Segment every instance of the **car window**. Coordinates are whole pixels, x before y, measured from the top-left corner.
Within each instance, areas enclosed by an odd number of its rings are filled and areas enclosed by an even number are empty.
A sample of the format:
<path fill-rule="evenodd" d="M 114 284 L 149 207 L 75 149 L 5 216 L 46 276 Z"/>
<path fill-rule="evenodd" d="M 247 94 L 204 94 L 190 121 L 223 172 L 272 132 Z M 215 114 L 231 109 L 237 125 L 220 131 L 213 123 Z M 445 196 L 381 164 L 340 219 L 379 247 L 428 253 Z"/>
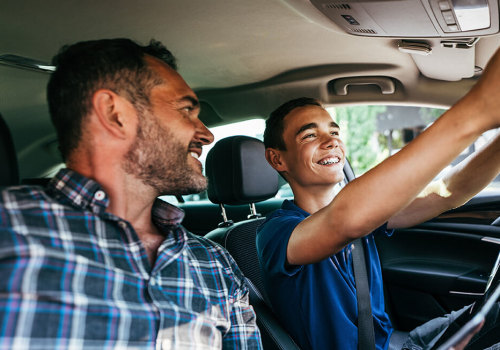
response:
<path fill-rule="evenodd" d="M 447 109 L 409 106 L 369 105 L 356 105 L 357 106 L 326 107 L 328 111 L 340 127 L 340 135 L 346 146 L 347 155 L 356 176 L 360 176 L 390 156 L 396 153 L 435 121 Z M 265 127 L 265 121 L 259 118 L 212 128 L 215 139 L 211 145 L 205 147 L 200 160 L 204 166 L 207 153 L 218 140 L 231 135 L 244 135 L 254 137 L 262 140 Z M 453 166 L 474 152 L 496 134 L 496 131 L 488 131 L 479 138 L 456 159 L 452 162 Z M 290 187 L 284 180 L 280 178 L 280 188 L 275 198 L 294 198 Z M 500 194 L 500 177 L 498 177 L 479 194 Z M 199 194 L 183 196 L 184 202 L 209 201 L 205 191 Z M 161 197 L 172 203 L 178 203 L 177 199 L 171 196 Z M 438 177 L 446 171 L 449 167 L 444 169 Z"/>
<path fill-rule="evenodd" d="M 356 176 L 360 176 L 384 160 L 398 151 L 434 122 L 447 109 L 409 106 L 363 105 L 356 106 L 328 107 L 326 108 L 340 127 L 340 135 L 346 146 L 347 155 Z M 248 120 L 211 128 L 211 131 L 214 135 L 214 142 L 203 148 L 203 153 L 200 159 L 205 169 L 205 160 L 208 152 L 218 140 L 234 135 L 241 135 L 250 136 L 262 140 L 265 127 L 265 120 L 260 118 Z M 489 130 L 480 137 L 450 164 L 456 165 L 491 139 L 499 131 Z M 500 175 L 477 195 L 500 195 Z M 275 197 L 279 199 L 293 198 L 293 194 L 289 185 L 280 176 L 280 188 Z M 207 191 L 197 194 L 183 196 L 184 202 L 208 201 Z M 50 170 L 46 176 L 51 178 L 65 164 L 59 164 Z M 173 204 L 179 204 L 178 198 L 171 196 L 161 196 L 161 198 Z M 445 173 L 451 167 L 446 167 L 438 177 Z"/>
<path fill-rule="evenodd" d="M 419 107 L 372 105 L 361 105 L 357 106 L 335 107 L 326 108 L 340 127 L 340 135 L 346 146 L 346 153 L 356 176 L 360 176 L 403 147 L 446 111 L 442 109 Z"/>
<path fill-rule="evenodd" d="M 405 106 L 361 105 L 360 106 L 332 107 L 326 108 L 340 127 L 340 135 L 346 146 L 347 156 L 356 175 L 359 176 L 372 168 L 391 155 L 396 153 L 435 121 L 447 109 L 421 107 Z M 457 164 L 481 147 L 497 134 L 498 130 L 490 130 L 481 135 L 473 144 L 466 149 L 446 168 L 436 177 L 439 178 L 452 166 Z M 491 194 L 500 195 L 500 177 L 498 177 L 478 195 Z"/>
<path fill-rule="evenodd" d="M 211 148 L 215 145 L 216 142 L 228 136 L 239 135 L 254 137 L 260 140 L 263 140 L 263 135 L 265 127 L 265 120 L 258 118 L 248 120 L 210 128 L 210 130 L 214 136 L 214 141 L 209 145 L 203 147 L 203 153 L 199 159 L 203 166 L 203 172 L 205 172 L 205 165 L 206 157 Z M 208 201 L 207 191 L 204 191 L 198 194 L 186 195 L 181 198 L 186 202 Z M 175 196 L 161 196 L 160 198 L 175 205 L 180 203 Z"/>

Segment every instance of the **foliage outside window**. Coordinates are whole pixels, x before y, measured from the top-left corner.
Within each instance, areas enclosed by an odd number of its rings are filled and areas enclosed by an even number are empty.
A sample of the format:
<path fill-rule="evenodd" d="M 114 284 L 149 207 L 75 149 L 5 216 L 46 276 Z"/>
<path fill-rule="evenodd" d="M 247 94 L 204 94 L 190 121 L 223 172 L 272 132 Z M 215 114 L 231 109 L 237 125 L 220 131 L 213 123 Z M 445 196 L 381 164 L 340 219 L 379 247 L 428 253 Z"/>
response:
<path fill-rule="evenodd" d="M 361 175 L 391 155 L 397 152 L 435 121 L 446 110 L 435 108 L 400 106 L 370 105 L 359 105 L 355 106 L 328 107 L 327 110 L 340 127 L 340 136 L 346 146 L 346 154 L 357 177 Z M 265 124 L 264 119 L 254 119 L 210 129 L 215 137 L 214 143 L 203 149 L 203 155 L 200 160 L 204 163 L 206 155 L 211 147 L 219 140 L 225 137 L 233 135 L 244 135 L 254 137 L 262 140 Z M 451 165 L 456 164 L 472 153 L 494 135 L 497 131 L 491 131 L 486 133 L 458 157 Z M 288 184 L 284 183 L 277 195 L 277 198 L 291 198 L 293 195 Z M 199 194 L 184 196 L 184 201 L 191 201 L 208 200 L 206 191 Z M 484 192 L 500 193 L 500 178 L 497 178 Z M 169 201 L 175 203 L 175 199 L 169 198 Z"/>
<path fill-rule="evenodd" d="M 335 107 L 326 108 L 340 127 L 340 135 L 346 146 L 347 156 L 357 176 L 361 175 L 403 147 L 440 116 L 445 110 L 441 109 L 420 107 L 373 105 L 361 105 L 357 106 Z"/>

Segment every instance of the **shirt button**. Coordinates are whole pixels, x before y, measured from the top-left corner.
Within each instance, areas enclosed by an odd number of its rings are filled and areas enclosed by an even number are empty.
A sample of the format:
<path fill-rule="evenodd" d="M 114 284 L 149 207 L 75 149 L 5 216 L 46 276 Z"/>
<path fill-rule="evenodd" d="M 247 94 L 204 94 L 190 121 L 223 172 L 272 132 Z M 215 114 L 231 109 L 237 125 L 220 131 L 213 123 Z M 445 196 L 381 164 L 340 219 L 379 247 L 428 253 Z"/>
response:
<path fill-rule="evenodd" d="M 105 195 L 104 191 L 100 190 L 99 190 L 95 193 L 94 198 L 97 200 L 102 200 L 104 199 L 106 195 Z"/>
<path fill-rule="evenodd" d="M 127 224 L 123 221 L 119 221 L 118 225 L 123 229 L 125 229 L 127 226 Z"/>

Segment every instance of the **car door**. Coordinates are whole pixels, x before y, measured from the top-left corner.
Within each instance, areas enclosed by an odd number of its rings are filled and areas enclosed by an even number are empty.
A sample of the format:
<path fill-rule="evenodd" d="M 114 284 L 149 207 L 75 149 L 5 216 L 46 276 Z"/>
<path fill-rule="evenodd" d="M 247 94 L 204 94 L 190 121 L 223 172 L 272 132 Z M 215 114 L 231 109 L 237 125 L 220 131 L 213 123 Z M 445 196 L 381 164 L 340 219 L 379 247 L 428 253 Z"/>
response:
<path fill-rule="evenodd" d="M 447 212 L 432 220 L 411 228 L 396 230 L 391 236 L 381 235 L 376 237 L 383 273 L 387 310 L 396 329 L 409 331 L 429 320 L 443 315 L 471 303 L 484 292 L 488 277 L 500 251 L 500 224 L 495 221 L 500 215 L 500 176 L 486 189 L 460 208 Z M 360 176 L 384 158 L 379 155 L 389 156 L 396 153 L 439 117 L 445 111 L 440 109 L 411 106 L 379 106 L 367 106 L 343 107 L 332 110 L 341 126 L 341 134 L 345 139 L 347 153 L 356 176 Z M 452 167 L 485 145 L 497 133 L 489 132 L 483 135 L 451 163 Z"/>
<path fill-rule="evenodd" d="M 405 229 L 396 230 L 392 236 L 378 236 L 377 241 L 383 272 L 386 294 L 387 307 L 396 328 L 402 330 L 410 330 L 428 320 L 445 314 L 471 303 L 483 294 L 489 276 L 499 254 L 500 242 L 500 229 L 499 222 L 495 221 L 500 215 L 500 195 L 483 195 L 473 199 L 463 206 L 417 226 Z"/>

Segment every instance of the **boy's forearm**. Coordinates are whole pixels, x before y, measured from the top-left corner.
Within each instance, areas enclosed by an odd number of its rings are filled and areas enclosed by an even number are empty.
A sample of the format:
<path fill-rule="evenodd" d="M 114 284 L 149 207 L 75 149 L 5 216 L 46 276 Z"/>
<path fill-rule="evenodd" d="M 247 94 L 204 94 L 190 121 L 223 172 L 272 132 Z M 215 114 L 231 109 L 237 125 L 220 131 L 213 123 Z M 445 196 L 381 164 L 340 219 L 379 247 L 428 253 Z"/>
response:
<path fill-rule="evenodd" d="M 482 128 L 472 122 L 465 114 L 470 112 L 468 107 L 456 106 L 448 111 L 429 128 L 401 150 L 365 174 L 349 183 L 334 199 L 330 204 L 299 224 L 294 231 L 288 243 L 287 256 L 289 263 L 300 265 L 319 261 L 339 251 L 350 242 L 373 231 L 410 203 L 434 177 L 483 132 Z"/>
<path fill-rule="evenodd" d="M 450 194 L 450 209 L 462 205 L 489 184 L 500 172 L 500 133 L 486 145 L 469 157 L 453 168 L 445 176 L 443 180 Z"/>
<path fill-rule="evenodd" d="M 342 223 L 344 229 L 347 227 L 347 239 L 354 239 L 370 232 L 405 207 L 450 163 L 467 147 L 484 132 L 500 126 L 500 87 L 498 83 L 500 79 L 500 49 L 492 58 L 479 81 L 465 96 L 424 132 L 400 151 L 348 185 L 333 201 L 329 206 L 331 218 L 333 213 L 339 214 L 351 223 Z M 491 157 L 498 160 L 498 154 L 494 156 L 496 143 L 484 155 L 473 161 L 461 176 L 456 177 L 449 185 L 452 190 L 458 186 L 457 179 L 465 179 L 480 162 L 482 167 L 488 166 L 486 158 Z M 489 180 L 494 169 L 480 182 L 479 187 Z"/>
<path fill-rule="evenodd" d="M 389 228 L 402 228 L 416 225 L 435 217 L 448 210 L 458 207 L 466 202 L 491 182 L 500 173 L 500 134 L 481 149 L 454 167 L 440 180 L 431 182 L 409 205 L 389 219 L 388 224 Z"/>
<path fill-rule="evenodd" d="M 334 199 L 331 203 L 299 224 L 293 232 L 288 244 L 287 256 L 291 264 L 304 264 L 318 261 L 339 251 L 349 242 L 374 230 L 410 204 L 425 187 L 430 182 L 467 147 L 484 132 L 500 125 L 500 88 L 500 49 L 493 57 L 481 78 L 468 94 L 439 118 L 434 124 L 401 150 L 362 176 L 349 183 Z"/>
<path fill-rule="evenodd" d="M 475 124 L 467 115 L 472 112 L 470 107 L 459 104 L 451 109 L 422 134 L 400 151 L 347 186 L 331 204 L 333 210 L 343 212 L 346 217 L 353 221 L 352 232 L 348 233 L 354 238 L 368 233 L 385 222 L 392 216 L 410 203 L 439 173 L 483 132 L 483 127 L 479 123 Z"/>

